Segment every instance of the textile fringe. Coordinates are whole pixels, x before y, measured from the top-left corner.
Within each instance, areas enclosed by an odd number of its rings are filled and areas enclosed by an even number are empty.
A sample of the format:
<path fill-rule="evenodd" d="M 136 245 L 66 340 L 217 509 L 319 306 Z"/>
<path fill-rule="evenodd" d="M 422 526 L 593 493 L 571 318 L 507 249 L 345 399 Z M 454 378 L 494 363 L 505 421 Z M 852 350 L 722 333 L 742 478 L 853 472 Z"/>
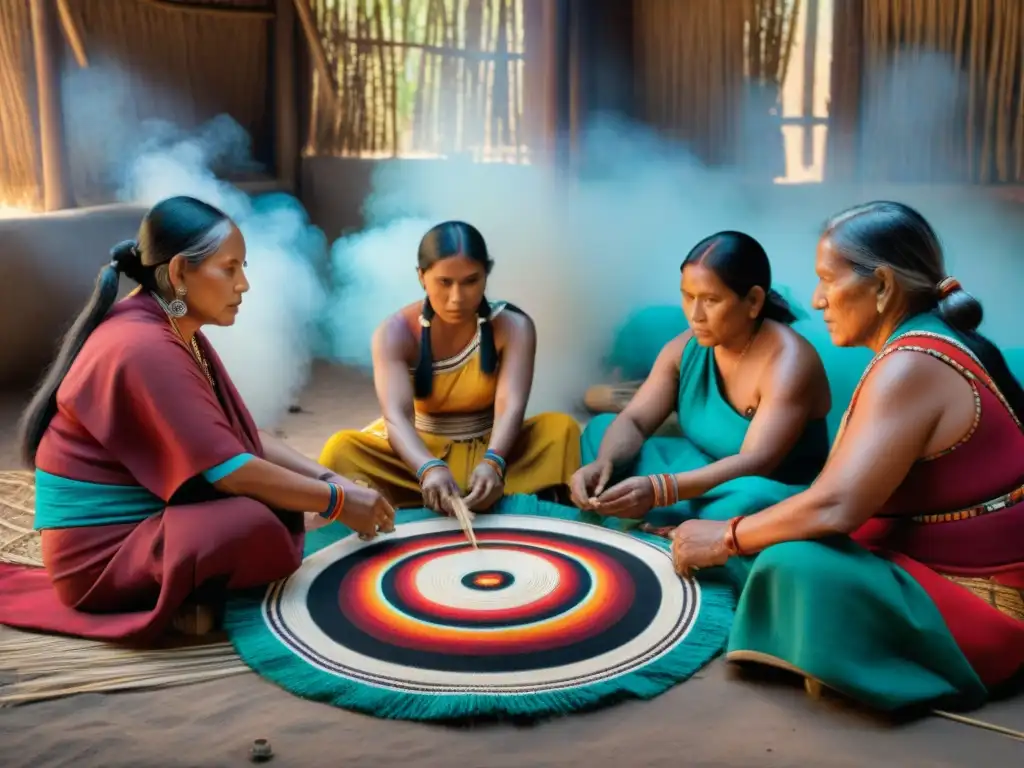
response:
<path fill-rule="evenodd" d="M 0 677 L 6 679 L 0 685 L 0 708 L 80 694 L 163 688 L 208 681 L 251 672 L 229 643 L 223 641 L 199 645 L 183 645 L 145 650 L 130 649 L 102 642 L 60 636 L 44 635 L 3 628 L 0 632 Z"/>

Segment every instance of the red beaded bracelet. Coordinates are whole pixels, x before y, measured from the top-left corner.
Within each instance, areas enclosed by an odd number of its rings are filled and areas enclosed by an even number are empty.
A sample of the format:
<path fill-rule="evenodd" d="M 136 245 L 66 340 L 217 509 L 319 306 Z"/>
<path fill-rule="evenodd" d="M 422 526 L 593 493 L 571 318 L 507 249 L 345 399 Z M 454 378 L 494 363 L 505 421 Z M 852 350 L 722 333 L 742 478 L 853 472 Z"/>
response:
<path fill-rule="evenodd" d="M 731 519 L 727 523 L 727 527 L 724 544 L 727 551 L 734 556 L 745 556 L 737 537 L 737 529 L 739 522 L 743 519 L 740 515 Z"/>
<path fill-rule="evenodd" d="M 666 472 L 665 474 L 649 475 L 648 479 L 652 486 L 653 492 L 653 508 L 666 507 L 672 506 L 679 501 L 679 493 L 678 482 L 675 476 Z"/>

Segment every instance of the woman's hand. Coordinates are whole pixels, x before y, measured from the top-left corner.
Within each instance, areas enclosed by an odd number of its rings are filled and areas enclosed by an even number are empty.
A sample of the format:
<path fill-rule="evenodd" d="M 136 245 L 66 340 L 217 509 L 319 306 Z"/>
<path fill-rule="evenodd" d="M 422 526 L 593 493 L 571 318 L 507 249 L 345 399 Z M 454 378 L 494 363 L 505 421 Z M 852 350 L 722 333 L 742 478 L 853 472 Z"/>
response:
<path fill-rule="evenodd" d="M 469 490 L 464 500 L 468 508 L 473 511 L 480 511 L 487 510 L 499 501 L 504 494 L 504 481 L 495 469 L 488 462 L 481 462 L 472 473 L 469 483 Z"/>
<path fill-rule="evenodd" d="M 725 543 L 729 522 L 696 519 L 684 522 L 671 532 L 673 565 L 679 576 L 689 578 L 694 570 L 725 564 L 731 555 Z"/>
<path fill-rule="evenodd" d="M 433 467 L 428 470 L 421 481 L 421 489 L 425 506 L 434 511 L 442 514 L 451 515 L 454 511 L 449 501 L 451 498 L 461 496 L 461 491 L 447 465 Z"/>
<path fill-rule="evenodd" d="M 343 507 L 338 519 L 342 524 L 362 535 L 371 538 L 377 535 L 379 529 L 387 531 L 394 529 L 394 510 L 390 503 L 376 490 L 360 485 L 348 485 L 345 490 L 345 498 Z"/>
<path fill-rule="evenodd" d="M 593 508 L 598 514 L 623 518 L 639 519 L 652 509 L 654 502 L 654 491 L 649 476 L 639 476 L 627 479 L 613 486 L 599 496 L 596 504 Z"/>
<path fill-rule="evenodd" d="M 610 461 L 599 459 L 580 467 L 572 476 L 570 480 L 571 499 L 579 509 L 592 510 L 596 508 L 595 499 L 601 495 L 612 475 L 613 467 Z"/>

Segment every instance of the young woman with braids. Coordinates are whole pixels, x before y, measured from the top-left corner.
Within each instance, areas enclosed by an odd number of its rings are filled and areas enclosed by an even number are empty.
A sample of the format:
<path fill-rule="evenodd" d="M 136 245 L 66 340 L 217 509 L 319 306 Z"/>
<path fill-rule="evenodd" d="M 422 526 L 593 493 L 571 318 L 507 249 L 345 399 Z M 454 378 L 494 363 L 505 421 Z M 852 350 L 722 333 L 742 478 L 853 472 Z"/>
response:
<path fill-rule="evenodd" d="M 976 331 L 982 319 L 982 306 L 946 273 L 939 237 L 920 213 L 902 204 L 882 201 L 862 205 L 838 214 L 827 224 L 817 250 L 815 300 L 836 346 L 864 346 L 876 353 L 852 398 L 825 468 L 808 490 L 743 519 L 686 521 L 673 534 L 673 555 L 679 572 L 739 561 L 749 570 L 727 649 L 730 660 L 776 665 L 806 676 L 812 689 L 823 684 L 883 711 L 930 705 L 976 707 L 1024 670 L 1024 392 L 997 348 Z"/>
<path fill-rule="evenodd" d="M 436 225 L 422 239 L 418 254 L 418 274 L 426 299 L 403 308 L 382 323 L 373 338 L 374 380 L 384 417 L 361 431 L 347 430 L 333 435 L 324 446 L 319 462 L 336 472 L 376 487 L 398 507 L 426 506 L 439 512 L 451 513 L 449 499 L 462 495 L 470 509 L 486 510 L 506 494 L 527 494 L 564 489 L 579 464 L 579 427 L 571 417 L 551 412 L 523 420 L 532 385 L 536 340 L 534 324 L 526 314 L 510 304 L 488 302 L 484 289 L 493 264 L 484 238 L 476 228 L 464 222 L 450 221 Z"/>
<path fill-rule="evenodd" d="M 224 213 L 196 199 L 175 196 L 159 203 L 145 215 L 137 240 L 115 246 L 110 263 L 101 269 L 93 295 L 65 337 L 58 356 L 24 415 L 22 427 L 23 456 L 36 475 L 35 526 L 41 530 L 44 569 L 0 565 L 0 624 L 99 639 L 139 642 L 153 639 L 171 624 L 188 633 L 208 628 L 223 590 L 261 585 L 287 576 L 301 563 L 305 511 L 319 512 L 368 536 L 393 525 L 393 509 L 375 492 L 337 476 L 256 427 L 222 363 L 199 329 L 204 325 L 233 325 L 249 286 L 244 273 L 246 250 L 242 235 Z M 120 274 L 141 286 L 132 295 L 115 304 Z"/>
<path fill-rule="evenodd" d="M 691 328 L 664 346 L 650 374 L 620 415 L 595 417 L 584 431 L 582 451 L 585 464 L 572 478 L 572 497 L 577 506 L 608 518 L 611 525 L 618 519 L 642 519 L 661 532 L 693 516 L 725 519 L 759 510 L 804 488 L 819 472 L 829 451 L 825 418 L 831 406 L 830 391 L 822 363 L 813 346 L 788 326 L 796 319 L 785 300 L 771 289 L 771 268 L 766 252 L 754 238 L 742 232 L 726 231 L 708 236 L 693 247 L 680 266 L 682 307 Z M 682 437 L 651 436 L 675 410 Z"/>

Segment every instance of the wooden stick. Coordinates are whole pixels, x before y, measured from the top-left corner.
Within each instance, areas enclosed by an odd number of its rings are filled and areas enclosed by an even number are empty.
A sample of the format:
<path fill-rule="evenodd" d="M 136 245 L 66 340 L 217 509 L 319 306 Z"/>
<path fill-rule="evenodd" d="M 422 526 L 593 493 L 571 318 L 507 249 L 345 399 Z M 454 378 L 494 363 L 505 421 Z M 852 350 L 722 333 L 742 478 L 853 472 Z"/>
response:
<path fill-rule="evenodd" d="M 960 715 L 941 710 L 932 710 L 932 714 L 953 721 L 1001 734 L 1020 741 L 1024 741 L 1024 731 L 1020 731 L 981 720 Z"/>
<path fill-rule="evenodd" d="M 234 8 L 222 6 L 213 6 L 201 3 L 171 2 L 164 0 L 137 0 L 160 10 L 174 12 L 180 12 L 213 16 L 229 16 L 237 18 L 266 19 L 272 19 L 275 15 L 273 11 L 242 8 Z"/>
<path fill-rule="evenodd" d="M 392 157 L 397 157 L 399 152 L 398 103 L 398 49 L 392 45 L 389 50 L 390 56 L 390 70 L 389 87 L 390 101 L 388 113 L 390 120 L 390 141 Z M 393 0 L 387 0 L 389 38 L 392 42 L 396 42 L 396 14 Z"/>
<path fill-rule="evenodd" d="M 74 207 L 74 198 L 67 161 L 67 150 L 63 122 L 57 22 L 54 12 L 55 8 L 48 0 L 30 0 L 30 13 L 36 84 L 36 101 L 44 210 L 53 211 Z"/>
<path fill-rule="evenodd" d="M 62 30 L 72 51 L 79 68 L 87 68 L 89 64 L 82 35 L 68 5 L 68 0 L 57 0 L 56 4 Z"/>
<path fill-rule="evenodd" d="M 339 43 L 343 42 L 358 48 L 392 47 L 398 49 L 419 50 L 423 52 L 448 57 L 484 61 L 495 61 L 499 59 L 520 60 L 525 59 L 525 54 L 520 52 L 510 52 L 506 54 L 494 51 L 478 50 L 440 46 L 428 43 L 423 43 L 366 37 L 352 37 L 343 35 L 336 38 Z"/>
<path fill-rule="evenodd" d="M 515 152 L 515 161 L 518 165 L 522 160 L 522 129 L 521 122 L 523 109 L 521 96 L 519 62 L 514 60 L 513 56 L 520 51 L 506 51 L 506 68 L 511 70 L 510 103 L 510 113 L 513 117 L 510 122 L 509 128 L 510 140 L 513 144 Z M 518 3 L 512 2 L 510 8 L 512 36 L 520 43 L 518 18 L 517 11 Z"/>
<path fill-rule="evenodd" d="M 296 191 L 300 152 L 298 132 L 295 61 L 295 13 L 290 0 L 276 0 L 277 12 L 273 29 L 274 60 L 273 66 L 275 148 L 274 155 L 276 175 L 283 187 L 292 192 Z"/>
<path fill-rule="evenodd" d="M 336 78 L 330 66 L 309 0 L 293 0 L 314 64 L 329 93 L 330 102 L 333 106 L 337 99 L 339 91 Z"/>
<path fill-rule="evenodd" d="M 478 543 L 472 527 L 473 514 L 467 507 L 463 498 L 459 496 L 450 496 L 449 500 L 455 515 L 462 529 L 473 548 L 478 549 Z"/>

